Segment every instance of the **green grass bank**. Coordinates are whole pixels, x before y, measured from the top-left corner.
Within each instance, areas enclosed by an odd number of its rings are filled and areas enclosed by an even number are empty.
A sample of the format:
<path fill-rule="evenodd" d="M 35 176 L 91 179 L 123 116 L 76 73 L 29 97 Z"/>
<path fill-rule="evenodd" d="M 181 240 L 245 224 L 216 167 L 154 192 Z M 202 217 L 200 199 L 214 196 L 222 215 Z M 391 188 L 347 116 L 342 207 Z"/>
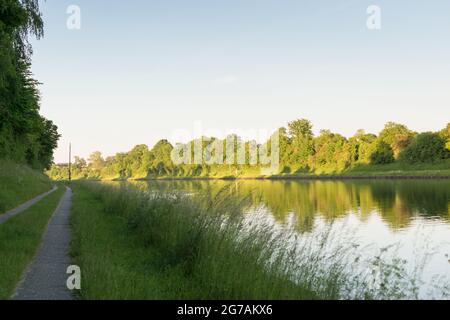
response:
<path fill-rule="evenodd" d="M 259 170 L 255 169 L 241 172 L 236 175 L 231 172 L 223 172 L 212 175 L 184 176 L 168 176 L 144 178 L 133 178 L 127 179 L 140 181 L 153 180 L 253 180 L 279 180 L 324 179 L 402 179 L 406 178 L 421 179 L 450 179 L 450 161 L 431 164 L 410 164 L 396 163 L 381 165 L 367 165 L 354 167 L 338 172 L 331 169 L 317 170 L 313 172 L 306 170 L 293 174 L 260 175 Z M 116 180 L 114 179 L 103 179 L 106 180 Z"/>
<path fill-rule="evenodd" d="M 219 192 L 211 202 L 174 194 L 149 194 L 133 188 L 108 186 L 92 182 L 79 182 L 73 184 L 74 193 L 72 219 L 73 234 L 72 257 L 84 274 L 80 298 L 85 299 L 339 299 L 343 298 L 360 299 L 391 299 L 413 297 L 417 293 L 400 265 L 380 265 L 381 259 L 375 256 L 371 267 L 387 270 L 374 284 L 370 267 L 363 273 L 358 273 L 352 266 L 354 261 L 347 260 L 352 244 L 335 247 L 332 232 L 325 232 L 314 245 L 307 240 L 290 247 L 288 238 L 274 232 L 270 227 L 250 225 L 241 213 L 241 208 L 246 199 L 230 199 L 227 191 Z"/>
<path fill-rule="evenodd" d="M 46 228 L 50 218 L 57 207 L 66 188 L 60 186 L 59 189 L 52 193 L 30 208 L 0 225 L 0 299 L 9 299 L 13 293 L 25 270 L 34 257 L 41 242 L 42 236 Z"/>
<path fill-rule="evenodd" d="M 450 161 L 442 161 L 442 162 L 431 164 L 414 164 L 396 163 L 380 165 L 363 165 L 350 168 L 342 172 L 336 173 L 333 172 L 315 173 L 321 175 L 319 174 L 342 176 L 352 176 L 356 177 L 360 176 L 365 177 L 378 177 L 382 176 L 389 177 L 441 177 L 450 177 Z"/>
<path fill-rule="evenodd" d="M 74 240 L 72 250 L 72 256 L 83 272 L 82 299 L 190 299 L 299 298 L 310 299 L 318 296 L 304 285 L 295 285 L 284 275 L 267 272 L 259 261 L 259 257 L 262 253 L 260 244 L 254 243 L 252 248 L 243 245 L 239 249 L 231 238 L 236 233 L 219 232 L 216 224 L 199 218 L 195 213 L 197 209 L 190 203 L 182 203 L 180 199 L 155 198 L 149 201 L 143 194 L 134 190 L 115 190 L 114 188 L 78 183 L 73 186 L 74 191 L 72 220 Z"/>
<path fill-rule="evenodd" d="M 51 180 L 47 176 L 40 172 L 32 169 L 28 166 L 19 164 L 6 160 L 0 160 L 0 214 L 1 214 L 47 191 L 51 189 L 53 184 Z"/>

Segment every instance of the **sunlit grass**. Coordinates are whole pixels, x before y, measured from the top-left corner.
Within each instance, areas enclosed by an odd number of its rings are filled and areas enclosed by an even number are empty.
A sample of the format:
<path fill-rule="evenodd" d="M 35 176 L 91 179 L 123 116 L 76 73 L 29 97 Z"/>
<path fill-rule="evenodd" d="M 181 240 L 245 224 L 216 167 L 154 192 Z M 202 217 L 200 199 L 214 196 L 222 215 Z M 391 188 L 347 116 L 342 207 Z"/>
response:
<path fill-rule="evenodd" d="M 343 173 L 358 175 L 358 174 L 365 175 L 391 175 L 406 176 L 410 175 L 423 176 L 450 176 L 450 161 L 446 160 L 438 163 L 430 164 L 412 164 L 396 163 L 384 165 L 376 165 L 360 166 L 349 169 Z"/>

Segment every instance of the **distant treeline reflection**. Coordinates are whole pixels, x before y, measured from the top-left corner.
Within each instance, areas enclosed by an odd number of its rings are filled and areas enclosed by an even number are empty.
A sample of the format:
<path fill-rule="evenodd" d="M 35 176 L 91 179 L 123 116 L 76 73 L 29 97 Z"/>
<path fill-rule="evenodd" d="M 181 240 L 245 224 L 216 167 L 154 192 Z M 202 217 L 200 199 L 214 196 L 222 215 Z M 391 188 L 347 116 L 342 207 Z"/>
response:
<path fill-rule="evenodd" d="M 255 180 L 233 181 L 184 180 L 180 181 L 167 181 L 133 182 L 137 187 L 162 192 L 180 191 L 190 193 L 201 193 L 212 199 L 221 190 L 225 188 L 235 195 L 243 197 L 250 196 L 253 208 L 263 205 L 269 209 L 276 221 L 283 224 L 287 222 L 288 216 L 294 214 L 295 227 L 302 232 L 312 230 L 315 218 L 319 217 L 329 221 L 354 212 L 363 222 L 375 212 L 381 215 L 382 219 L 390 228 L 395 230 L 408 227 L 416 217 L 450 220 L 450 181 L 442 180 L 402 180 L 348 181 L 326 181 L 321 180 L 301 181 Z"/>

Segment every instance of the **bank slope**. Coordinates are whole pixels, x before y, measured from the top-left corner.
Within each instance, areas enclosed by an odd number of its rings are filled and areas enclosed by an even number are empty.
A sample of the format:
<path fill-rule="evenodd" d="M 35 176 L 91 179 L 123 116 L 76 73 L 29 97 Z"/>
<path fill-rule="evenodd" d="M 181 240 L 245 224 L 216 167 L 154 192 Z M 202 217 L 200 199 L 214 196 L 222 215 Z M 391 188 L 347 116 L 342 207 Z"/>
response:
<path fill-rule="evenodd" d="M 11 161 L 5 160 L 0 160 L 0 214 L 4 213 L 9 210 L 51 189 L 53 184 L 49 178 L 42 173 L 31 168 L 25 165 L 17 164 Z"/>

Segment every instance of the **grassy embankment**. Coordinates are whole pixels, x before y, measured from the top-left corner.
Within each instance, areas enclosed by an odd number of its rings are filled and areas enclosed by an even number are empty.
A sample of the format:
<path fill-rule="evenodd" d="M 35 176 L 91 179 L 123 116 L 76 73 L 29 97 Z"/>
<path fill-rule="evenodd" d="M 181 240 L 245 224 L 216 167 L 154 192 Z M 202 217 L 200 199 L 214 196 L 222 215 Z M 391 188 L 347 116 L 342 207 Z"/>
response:
<path fill-rule="evenodd" d="M 42 235 L 45 230 L 49 220 L 57 206 L 61 197 L 66 188 L 61 187 L 56 191 L 49 195 L 36 204 L 20 214 L 0 225 L 0 299 L 9 299 L 29 263 L 30 263 L 36 252 L 41 242 Z"/>
<path fill-rule="evenodd" d="M 411 164 L 395 163 L 383 165 L 369 165 L 353 167 L 341 172 L 336 173 L 331 171 L 317 172 L 314 174 L 318 175 L 323 175 L 357 177 L 430 177 L 450 177 L 450 160 L 433 164 Z"/>
<path fill-rule="evenodd" d="M 25 165 L 19 165 L 7 160 L 0 160 L 0 214 L 5 212 L 28 200 L 29 200 L 51 189 L 53 184 L 47 176 L 40 172 L 36 171 Z"/>
<path fill-rule="evenodd" d="M 350 168 L 343 171 L 336 171 L 324 168 L 313 171 L 303 170 L 297 173 L 291 173 L 271 175 L 261 175 L 259 168 L 251 168 L 246 171 L 239 171 L 236 175 L 235 170 L 225 170 L 213 172 L 209 175 L 203 174 L 196 176 L 164 176 L 156 178 L 148 177 L 150 178 L 133 177 L 128 180 L 164 180 L 177 179 L 184 180 L 207 179 L 295 179 L 334 178 L 338 179 L 349 178 L 418 178 L 435 178 L 450 177 L 450 161 L 444 161 L 444 162 L 432 164 L 413 164 L 395 163 L 383 165 L 363 165 Z M 113 177 L 108 177 L 102 180 L 120 180 Z"/>
<path fill-rule="evenodd" d="M 350 168 L 343 171 L 335 171 L 332 169 L 318 169 L 314 171 L 303 170 L 297 173 L 281 174 L 266 176 L 262 176 L 258 174 L 257 170 L 253 170 L 249 172 L 243 172 L 236 176 L 230 175 L 218 175 L 211 178 L 252 179 L 290 179 L 313 178 L 371 178 L 382 177 L 391 178 L 400 177 L 398 178 L 407 177 L 427 178 L 436 177 L 450 177 L 450 161 L 446 161 L 441 163 L 429 164 L 411 164 L 395 163 L 383 165 L 363 165 Z"/>
<path fill-rule="evenodd" d="M 402 273 L 400 267 L 394 265 L 383 269 L 397 272 L 386 272 L 386 278 L 380 277 L 378 285 L 367 286 L 370 281 L 365 274 L 356 274 L 347 255 L 352 246 L 331 248 L 334 239 L 325 233 L 317 248 L 307 241 L 290 249 L 286 238 L 277 235 L 269 228 L 249 226 L 241 214 L 239 200 L 232 201 L 219 195 L 209 203 L 175 195 L 150 195 L 134 189 L 103 186 L 96 183 L 74 183 L 74 202 L 72 216 L 73 235 L 72 256 L 83 272 L 82 299 L 328 299 L 351 298 L 396 298 L 415 295 L 398 284 L 406 281 L 403 274 L 397 279 L 388 278 Z M 381 259 L 377 258 L 376 263 L 379 268 Z"/>

